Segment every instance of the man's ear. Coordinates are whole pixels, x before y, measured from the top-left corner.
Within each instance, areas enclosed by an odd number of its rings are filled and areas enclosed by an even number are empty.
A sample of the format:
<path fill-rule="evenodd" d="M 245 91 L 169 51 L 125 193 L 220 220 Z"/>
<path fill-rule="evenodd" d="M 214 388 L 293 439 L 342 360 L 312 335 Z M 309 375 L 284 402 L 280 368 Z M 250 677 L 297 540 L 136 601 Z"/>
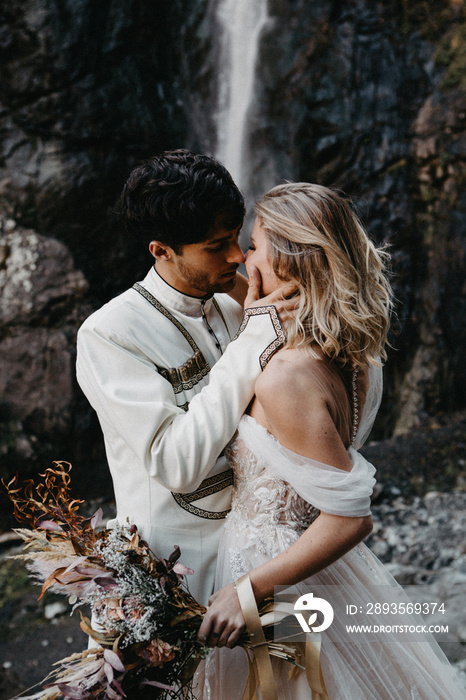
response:
<path fill-rule="evenodd" d="M 149 247 L 150 252 L 156 260 L 161 260 L 168 261 L 172 260 L 174 252 L 171 247 L 154 240 L 150 242 Z"/>

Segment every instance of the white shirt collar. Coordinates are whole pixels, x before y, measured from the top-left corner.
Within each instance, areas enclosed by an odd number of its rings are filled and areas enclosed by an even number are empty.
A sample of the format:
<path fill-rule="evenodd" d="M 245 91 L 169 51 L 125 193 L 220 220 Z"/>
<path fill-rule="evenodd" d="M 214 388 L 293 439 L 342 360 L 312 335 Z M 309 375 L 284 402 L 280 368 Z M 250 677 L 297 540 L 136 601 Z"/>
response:
<path fill-rule="evenodd" d="M 195 297 L 184 294 L 170 285 L 159 275 L 154 266 L 153 265 L 141 284 L 157 299 L 171 310 L 176 310 L 186 315 L 193 317 L 200 317 L 202 314 L 202 305 L 207 313 L 212 303 L 212 297 L 205 299 Z"/>

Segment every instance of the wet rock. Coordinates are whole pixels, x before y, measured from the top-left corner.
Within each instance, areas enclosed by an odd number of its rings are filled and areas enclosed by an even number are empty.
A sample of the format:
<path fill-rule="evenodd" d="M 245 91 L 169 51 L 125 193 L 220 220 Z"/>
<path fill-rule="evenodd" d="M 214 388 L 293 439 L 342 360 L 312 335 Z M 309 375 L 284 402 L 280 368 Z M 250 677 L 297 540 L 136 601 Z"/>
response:
<path fill-rule="evenodd" d="M 88 285 L 82 273 L 75 268 L 70 252 L 62 242 L 39 234 L 35 231 L 14 225 L 2 236 L 2 263 L 0 267 L 0 351 L 2 358 L 0 373 L 0 461 L 3 477 L 7 480 L 20 471 L 23 478 L 35 474 L 39 467 L 49 466 L 52 460 L 67 456 L 64 446 L 71 441 L 77 414 L 78 395 L 75 378 L 75 342 L 77 325 L 90 313 L 90 305 L 85 301 Z M 1 518 L 6 521 L 13 508 L 1 490 Z"/>
<path fill-rule="evenodd" d="M 58 314 L 84 296 L 88 289 L 88 284 L 81 271 L 75 269 L 71 255 L 65 245 L 55 239 L 45 237 L 32 230 L 26 230 L 15 226 L 14 230 L 5 234 L 2 239 L 3 257 L 0 272 L 0 326 L 5 327 L 35 325 L 39 324 L 45 327 L 51 326 Z"/>
<path fill-rule="evenodd" d="M 393 340 L 397 350 L 387 368 L 386 407 L 377 424 L 381 432 L 395 428 L 398 435 L 418 426 L 431 414 L 463 405 L 466 381 L 465 364 L 460 358 L 465 347 L 464 324 L 465 300 L 463 288 L 465 249 L 463 232 L 466 206 L 463 175 L 466 146 L 464 135 L 466 101 L 461 50 L 465 13 L 443 2 L 426 16 L 423 4 L 417 1 L 401 12 L 388 3 L 357 2 L 353 3 L 306 3 L 300 0 L 291 3 L 274 2 L 270 8 L 271 19 L 262 40 L 257 95 L 251 110 L 250 158 L 253 165 L 252 186 L 257 193 L 284 178 L 334 184 L 355 197 L 362 216 L 376 242 L 389 240 L 392 246 L 395 291 L 399 302 Z"/>
<path fill-rule="evenodd" d="M 47 620 L 52 620 L 59 616 L 65 614 L 63 613 L 69 612 L 69 607 L 67 604 L 60 601 L 55 601 L 57 602 L 50 603 L 44 607 L 44 615 Z"/>

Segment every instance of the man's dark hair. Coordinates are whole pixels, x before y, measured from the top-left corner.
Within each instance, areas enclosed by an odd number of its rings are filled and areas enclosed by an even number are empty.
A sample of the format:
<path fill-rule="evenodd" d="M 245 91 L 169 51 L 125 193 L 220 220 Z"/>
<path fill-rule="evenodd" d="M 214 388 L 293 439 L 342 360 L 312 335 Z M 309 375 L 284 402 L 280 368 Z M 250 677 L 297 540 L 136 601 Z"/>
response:
<path fill-rule="evenodd" d="M 215 228 L 233 229 L 242 224 L 245 213 L 244 200 L 228 171 L 213 158 L 203 155 L 197 155 L 182 149 L 162 153 L 143 162 L 131 172 L 121 195 L 118 210 L 120 218 L 128 233 L 134 234 L 148 245 L 153 239 L 170 246 L 177 254 L 182 246 L 203 241 L 213 234 Z"/>

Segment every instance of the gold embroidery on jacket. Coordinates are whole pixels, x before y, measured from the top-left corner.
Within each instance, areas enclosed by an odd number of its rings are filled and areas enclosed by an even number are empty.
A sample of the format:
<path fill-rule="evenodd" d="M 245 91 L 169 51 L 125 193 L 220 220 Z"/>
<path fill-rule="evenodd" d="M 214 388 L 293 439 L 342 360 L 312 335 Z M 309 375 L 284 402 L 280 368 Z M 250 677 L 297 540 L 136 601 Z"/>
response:
<path fill-rule="evenodd" d="M 198 488 L 192 492 L 184 494 L 176 493 L 172 492 L 172 495 L 179 506 L 194 515 L 207 519 L 224 519 L 231 509 L 218 512 L 206 510 L 193 505 L 193 502 L 214 494 L 224 489 L 233 484 L 233 473 L 232 469 L 228 469 L 218 474 L 216 474 L 202 481 Z"/>
<path fill-rule="evenodd" d="M 190 358 L 178 368 L 162 368 L 157 366 L 158 373 L 171 383 L 175 394 L 191 389 L 205 377 L 210 371 L 210 367 L 203 354 L 190 334 L 178 320 L 149 292 L 139 283 L 135 283 L 132 288 L 139 293 L 153 306 L 169 320 L 171 321 L 184 337 L 194 351 L 194 355 Z"/>
<path fill-rule="evenodd" d="M 179 393 L 184 390 L 191 389 L 209 373 L 210 368 L 201 351 L 198 351 L 182 365 L 177 368 L 164 368 L 157 366 L 158 372 L 171 383 L 175 394 Z"/>
<path fill-rule="evenodd" d="M 286 341 L 286 335 L 280 320 L 275 306 L 271 305 L 261 307 L 247 308 L 244 313 L 243 319 L 239 329 L 233 339 L 234 340 L 243 332 L 251 316 L 255 316 L 259 315 L 268 314 L 270 317 L 276 333 L 277 337 L 263 352 L 260 356 L 259 360 L 262 371 L 264 370 L 268 362 L 272 356 Z"/>

